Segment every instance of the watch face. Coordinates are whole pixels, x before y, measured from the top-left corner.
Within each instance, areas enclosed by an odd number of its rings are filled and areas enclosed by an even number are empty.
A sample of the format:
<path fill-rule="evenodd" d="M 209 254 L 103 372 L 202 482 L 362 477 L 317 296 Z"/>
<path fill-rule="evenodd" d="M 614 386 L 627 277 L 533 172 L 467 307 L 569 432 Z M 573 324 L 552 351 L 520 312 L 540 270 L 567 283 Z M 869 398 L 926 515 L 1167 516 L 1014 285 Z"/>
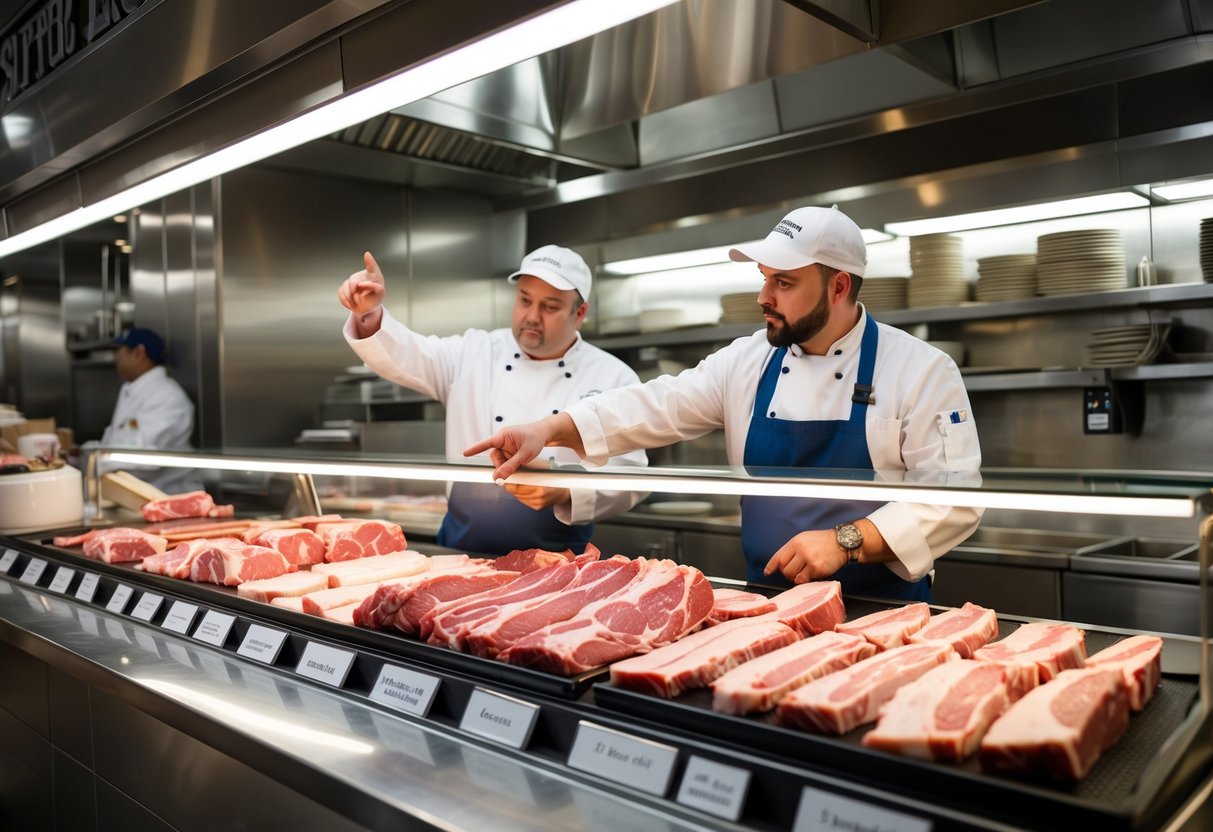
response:
<path fill-rule="evenodd" d="M 857 548 L 862 544 L 862 535 L 858 528 L 852 524 L 844 524 L 836 527 L 836 535 L 839 545 L 843 548 L 849 550 Z"/>

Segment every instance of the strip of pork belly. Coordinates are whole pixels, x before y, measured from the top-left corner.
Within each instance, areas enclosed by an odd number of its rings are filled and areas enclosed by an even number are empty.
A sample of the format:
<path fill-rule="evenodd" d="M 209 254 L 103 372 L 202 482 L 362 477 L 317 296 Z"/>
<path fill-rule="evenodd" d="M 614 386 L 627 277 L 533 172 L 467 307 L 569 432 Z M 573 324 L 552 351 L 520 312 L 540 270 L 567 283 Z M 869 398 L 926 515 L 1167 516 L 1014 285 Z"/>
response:
<path fill-rule="evenodd" d="M 516 604 L 529 602 L 561 590 L 575 579 L 579 571 L 577 564 L 565 562 L 526 573 L 507 585 L 453 601 L 440 603 L 422 617 L 418 624 L 419 637 L 432 643 L 445 645 L 462 650 L 464 633 Z"/>
<path fill-rule="evenodd" d="M 1162 639 L 1152 635 L 1138 635 L 1123 640 L 1086 658 L 1086 666 L 1117 667 L 1122 671 L 1128 690 L 1130 706 L 1133 711 L 1141 711 L 1151 698 L 1161 683 L 1161 661 Z"/>
<path fill-rule="evenodd" d="M 409 598 L 415 588 L 443 576 L 490 574 L 501 576 L 501 582 L 492 585 L 499 585 L 517 577 L 517 573 L 498 572 L 484 565 L 466 560 L 462 563 L 445 566 L 435 562 L 426 572 L 382 583 L 379 590 L 366 599 L 355 617 L 355 623 L 363 628 L 380 629 L 395 626 L 395 619 L 401 607 Z"/>
<path fill-rule="evenodd" d="M 803 637 L 834 629 L 845 619 L 845 609 L 842 598 L 841 585 L 838 581 L 817 581 L 795 586 L 780 593 L 771 599 L 777 609 L 760 617 L 781 622 L 795 630 Z"/>
<path fill-rule="evenodd" d="M 976 660 L 997 662 L 1006 668 L 1009 694 L 1013 703 L 1030 690 L 1050 680 L 1063 670 L 1085 667 L 1085 632 L 1067 624 L 1044 622 L 1030 622 L 1021 626 L 1005 638 L 978 649 L 973 656 Z"/>
<path fill-rule="evenodd" d="M 707 624 L 715 624 L 736 618 L 749 617 L 776 611 L 778 606 L 768 597 L 757 593 L 729 588 L 715 588 L 713 592 L 713 607 L 707 619 Z"/>
<path fill-rule="evenodd" d="M 886 650 L 907 644 L 910 635 L 924 627 L 930 618 L 930 607 L 922 601 L 870 614 L 857 619 L 839 624 L 835 627 L 836 631 L 860 635 L 875 645 L 878 650 Z"/>
<path fill-rule="evenodd" d="M 302 596 L 280 596 L 269 602 L 274 606 L 284 608 L 303 614 L 303 600 Z"/>
<path fill-rule="evenodd" d="M 382 520 L 351 520 L 338 523 L 322 523 L 314 530 L 324 541 L 326 548 L 325 561 L 338 562 L 404 551 L 407 547 L 406 539 L 401 528 L 398 524 Z"/>
<path fill-rule="evenodd" d="M 747 618 L 727 622 L 697 632 L 661 648 L 614 663 L 610 671 L 612 684 L 672 699 L 689 690 L 706 686 L 739 665 L 799 640 L 799 633 L 778 621 Z"/>
<path fill-rule="evenodd" d="M 937 761 L 959 761 L 973 754 L 989 727 L 1010 705 L 1004 668 L 992 663 L 962 660 L 947 662 L 930 670 L 913 682 L 901 688 L 882 708 L 877 725 L 862 738 L 863 745 L 906 756 Z"/>
<path fill-rule="evenodd" d="M 477 565 L 470 565 L 457 569 L 447 570 L 420 583 L 404 596 L 396 613 L 391 622 L 392 626 L 408 634 L 418 634 L 421 620 L 440 604 L 465 598 L 510 584 L 523 574 Z"/>
<path fill-rule="evenodd" d="M 971 659 L 975 651 L 988 643 L 998 635 L 999 627 L 995 611 L 967 602 L 961 607 L 935 615 L 922 629 L 909 635 L 910 644 L 931 641 L 944 641 L 950 644 L 962 658 Z"/>
<path fill-rule="evenodd" d="M 635 580 L 615 594 L 588 605 L 570 620 L 542 628 L 520 640 L 497 657 L 501 660 L 554 673 L 572 675 L 669 644 L 692 630 L 706 617 L 713 604 L 710 584 L 699 570 L 666 560 L 643 559 L 638 559 L 640 571 Z"/>
<path fill-rule="evenodd" d="M 322 612 L 321 617 L 327 620 L 354 626 L 354 613 L 360 602 L 327 609 Z"/>
<path fill-rule="evenodd" d="M 827 631 L 804 639 L 744 663 L 725 674 L 711 684 L 713 696 L 712 708 L 719 712 L 741 715 L 772 710 L 791 691 L 811 681 L 847 667 L 876 653 L 876 647 L 860 636 Z"/>
<path fill-rule="evenodd" d="M 776 722 L 826 733 L 843 734 L 877 718 L 880 708 L 903 686 L 917 679 L 934 667 L 959 657 L 949 645 L 938 642 L 895 647 L 809 683 L 788 693 L 776 709 Z"/>
<path fill-rule="evenodd" d="M 199 582 L 207 582 L 231 586 L 237 586 L 245 581 L 275 577 L 297 569 L 275 550 L 243 543 L 234 539 L 221 539 L 213 542 L 214 546 L 202 552 L 194 559 L 190 569 L 190 579 Z"/>
<path fill-rule="evenodd" d="M 431 560 L 422 554 L 411 550 L 389 554 L 373 556 L 345 562 L 314 564 L 310 570 L 315 574 L 323 574 L 327 576 L 330 587 L 375 583 L 406 577 L 428 571 L 431 566 Z"/>
<path fill-rule="evenodd" d="M 1046 777 L 1064 781 L 1076 781 L 1085 777 L 1100 755 L 1122 736 L 1129 723 L 1129 692 L 1122 673 L 1115 666 L 1062 670 L 1053 680 L 1032 690 L 1015 703 L 992 725 L 979 746 L 979 757 L 982 768 L 988 771 L 1005 771 Z"/>
<path fill-rule="evenodd" d="M 302 596 L 307 593 L 322 590 L 327 586 L 327 579 L 321 575 L 314 575 L 307 571 L 298 571 L 269 578 L 248 581 L 238 585 L 237 592 L 238 596 L 265 603 L 270 603 L 276 598 L 287 596 Z"/>
<path fill-rule="evenodd" d="M 123 528 L 111 528 L 98 531 L 83 542 L 82 553 L 86 556 L 110 563 L 141 561 L 145 558 L 164 553 L 169 543 L 164 537 L 148 534 L 135 529 Z"/>

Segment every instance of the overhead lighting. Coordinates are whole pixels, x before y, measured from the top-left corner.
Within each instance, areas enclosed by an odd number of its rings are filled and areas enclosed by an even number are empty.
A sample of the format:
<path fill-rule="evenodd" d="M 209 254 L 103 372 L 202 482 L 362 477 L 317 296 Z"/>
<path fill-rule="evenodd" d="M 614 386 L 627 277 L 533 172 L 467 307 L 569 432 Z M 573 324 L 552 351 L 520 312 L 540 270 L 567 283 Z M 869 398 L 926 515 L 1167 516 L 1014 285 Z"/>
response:
<path fill-rule="evenodd" d="M 729 258 L 729 251 L 740 246 L 751 245 L 759 241 L 750 241 L 731 245 L 698 249 L 610 262 L 603 265 L 603 272 L 616 275 L 633 275 L 733 262 Z M 868 244 L 893 239 L 893 235 L 876 229 L 862 229 L 864 242 Z"/>
<path fill-rule="evenodd" d="M 603 3 L 596 0 L 573 0 L 515 25 L 300 114 L 291 119 L 166 172 L 123 191 L 0 241 L 0 257 L 30 248 L 160 198 L 330 134 L 457 85 L 587 37 L 672 4 L 675 0 L 635 0 L 625 3 Z"/>
<path fill-rule="evenodd" d="M 1169 201 L 1176 201 L 1213 196 L 1213 178 L 1185 182 L 1164 184 L 1152 187 L 1152 193 Z"/>
<path fill-rule="evenodd" d="M 1022 223 L 1042 220 L 1144 207 L 1149 206 L 1149 201 L 1141 195 L 1133 192 L 1124 191 L 1086 197 L 936 218 L 888 223 L 884 227 L 886 231 L 903 236 L 916 236 Z"/>

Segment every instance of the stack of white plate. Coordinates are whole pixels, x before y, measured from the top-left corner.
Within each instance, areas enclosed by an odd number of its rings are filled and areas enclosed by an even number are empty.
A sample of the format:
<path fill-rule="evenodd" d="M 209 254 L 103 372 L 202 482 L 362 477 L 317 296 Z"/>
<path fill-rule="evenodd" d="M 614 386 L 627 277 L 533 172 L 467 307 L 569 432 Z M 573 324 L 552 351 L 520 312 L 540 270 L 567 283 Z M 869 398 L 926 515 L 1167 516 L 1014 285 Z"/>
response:
<path fill-rule="evenodd" d="M 907 305 L 907 296 L 909 278 L 903 277 L 865 277 L 860 290 L 859 299 L 868 311 L 874 314 L 885 312 L 905 309 Z"/>
<path fill-rule="evenodd" d="M 1213 217 L 1201 219 L 1199 241 L 1200 259 L 1203 276 L 1206 282 L 1213 282 Z"/>
<path fill-rule="evenodd" d="M 752 324 L 761 325 L 764 321 L 761 307 L 758 303 L 758 291 L 748 291 L 724 295 L 720 299 L 722 312 L 720 320 L 721 324 Z"/>
<path fill-rule="evenodd" d="M 1120 232 L 1114 229 L 1089 229 L 1043 235 L 1038 238 L 1037 266 L 1038 292 L 1043 295 L 1079 294 L 1125 288 L 1127 284 L 1124 249 Z"/>
<path fill-rule="evenodd" d="M 978 260 L 978 269 L 979 275 L 975 289 L 975 300 L 983 302 L 992 302 L 1028 299 L 1035 296 L 1037 287 L 1036 254 L 1013 254 L 982 258 Z"/>
<path fill-rule="evenodd" d="M 968 300 L 968 287 L 964 278 L 963 244 L 961 238 L 954 235 L 938 234 L 910 238 L 910 253 L 912 276 L 909 282 L 908 299 L 910 308 L 956 305 Z"/>
<path fill-rule="evenodd" d="M 1094 330 L 1089 337 L 1087 344 L 1091 365 L 1098 366 L 1132 365 L 1143 362 L 1149 352 L 1154 334 L 1153 328 L 1149 324 L 1112 327 Z"/>

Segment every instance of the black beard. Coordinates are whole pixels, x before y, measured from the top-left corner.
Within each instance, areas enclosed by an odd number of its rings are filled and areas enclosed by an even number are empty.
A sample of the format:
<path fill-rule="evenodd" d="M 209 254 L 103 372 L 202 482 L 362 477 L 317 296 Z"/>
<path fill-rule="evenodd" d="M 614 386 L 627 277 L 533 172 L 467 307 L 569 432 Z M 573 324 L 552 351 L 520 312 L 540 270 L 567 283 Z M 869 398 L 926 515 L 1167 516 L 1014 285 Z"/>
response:
<path fill-rule="evenodd" d="M 770 344 L 777 348 L 785 347 L 806 342 L 822 331 L 829 319 L 829 313 L 827 297 L 824 292 L 819 302 L 807 315 L 790 324 L 785 317 L 764 306 L 763 310 L 765 314 L 777 317 L 783 321 L 783 326 L 778 328 L 772 323 L 767 322 L 767 337 Z"/>

